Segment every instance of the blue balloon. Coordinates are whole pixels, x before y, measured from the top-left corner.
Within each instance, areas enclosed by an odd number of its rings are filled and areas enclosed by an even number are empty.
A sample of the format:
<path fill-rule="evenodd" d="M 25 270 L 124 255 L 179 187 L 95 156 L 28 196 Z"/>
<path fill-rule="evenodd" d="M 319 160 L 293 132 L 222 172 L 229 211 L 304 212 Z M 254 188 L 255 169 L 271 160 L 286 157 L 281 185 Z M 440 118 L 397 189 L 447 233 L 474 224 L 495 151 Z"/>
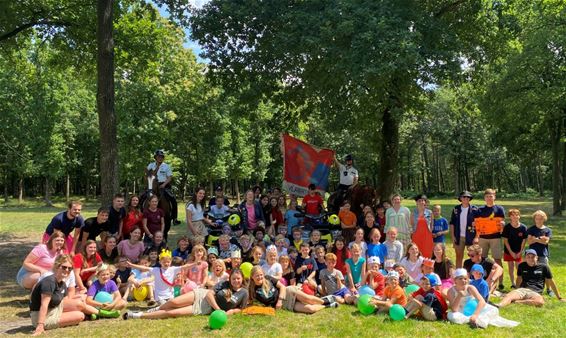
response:
<path fill-rule="evenodd" d="M 472 298 L 467 301 L 467 302 L 464 306 L 463 311 L 462 311 L 465 316 L 471 316 L 475 312 L 478 305 L 478 301 L 476 299 Z"/>
<path fill-rule="evenodd" d="M 113 299 L 112 295 L 107 292 L 103 291 L 99 291 L 95 296 L 94 300 L 101 303 L 110 303 L 114 300 Z"/>
<path fill-rule="evenodd" d="M 375 292 L 372 288 L 367 285 L 365 285 L 361 287 L 358 292 L 360 295 L 364 295 L 375 296 Z"/>

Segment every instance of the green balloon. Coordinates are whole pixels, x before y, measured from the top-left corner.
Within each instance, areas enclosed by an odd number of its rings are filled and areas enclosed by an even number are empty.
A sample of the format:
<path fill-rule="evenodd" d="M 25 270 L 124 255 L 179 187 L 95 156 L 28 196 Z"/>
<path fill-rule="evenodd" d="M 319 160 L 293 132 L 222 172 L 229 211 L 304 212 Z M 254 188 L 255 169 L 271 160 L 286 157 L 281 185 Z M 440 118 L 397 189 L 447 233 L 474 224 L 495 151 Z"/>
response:
<path fill-rule="evenodd" d="M 419 286 L 414 284 L 411 284 L 405 287 L 405 292 L 407 295 L 411 294 L 419 289 Z"/>
<path fill-rule="evenodd" d="M 209 325 L 211 329 L 221 329 L 226 323 L 228 318 L 226 313 L 222 310 L 216 310 L 210 315 L 209 320 Z"/>
<path fill-rule="evenodd" d="M 401 320 L 405 318 L 405 312 L 404 308 L 400 305 L 398 304 L 394 304 L 389 310 L 389 314 L 392 320 L 397 321 Z"/>
<path fill-rule="evenodd" d="M 375 306 L 372 304 L 370 304 L 371 296 L 369 295 L 363 295 L 358 299 L 358 303 L 357 306 L 359 311 L 364 315 L 368 315 L 372 314 L 375 310 Z"/>

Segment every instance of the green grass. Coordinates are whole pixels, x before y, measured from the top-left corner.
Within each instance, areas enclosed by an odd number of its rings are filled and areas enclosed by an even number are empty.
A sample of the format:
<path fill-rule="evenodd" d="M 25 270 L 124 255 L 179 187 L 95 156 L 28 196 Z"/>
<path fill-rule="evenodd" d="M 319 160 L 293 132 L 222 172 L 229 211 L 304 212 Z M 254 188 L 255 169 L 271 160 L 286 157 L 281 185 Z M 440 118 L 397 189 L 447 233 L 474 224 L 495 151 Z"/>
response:
<path fill-rule="evenodd" d="M 521 322 L 518 327 L 511 329 L 489 328 L 485 330 L 473 330 L 464 325 L 456 325 L 445 322 L 426 322 L 415 320 L 392 322 L 385 316 L 363 316 L 352 306 L 343 306 L 337 309 L 327 309 L 313 315 L 305 315 L 279 311 L 275 317 L 269 317 L 237 315 L 229 318 L 227 325 L 221 331 L 210 331 L 207 327 L 207 317 L 195 317 L 153 321 L 141 321 L 103 320 L 82 323 L 78 326 L 50 331 L 47 335 L 60 337 L 77 336 L 107 336 L 109 332 L 122 336 L 183 336 L 214 336 L 227 337 L 250 336 L 273 337 L 366 337 L 380 335 L 407 337 L 466 337 L 473 336 L 522 337 L 555 337 L 564 336 L 562 318 L 566 318 L 566 304 L 547 297 L 547 303 L 542 309 L 520 305 L 512 305 L 501 310 L 502 317 Z M 25 254 L 39 238 L 52 216 L 59 210 L 64 210 L 64 202 L 53 208 L 46 208 L 35 205 L 27 205 L 23 207 L 8 206 L 0 209 L 0 253 L 3 257 L 0 274 L 0 332 L 17 319 L 26 326 L 18 326 L 5 333 L 17 335 L 27 334 L 33 330 L 28 319 L 27 295 L 12 282 Z M 557 284 L 566 297 L 566 217 L 550 218 L 548 225 L 552 228 L 554 236 L 551 242 L 551 266 Z M 549 200 L 497 201 L 507 208 L 518 207 L 524 215 L 522 221 L 528 225 L 532 224 L 529 214 L 538 209 L 549 211 L 551 204 Z M 443 205 L 443 214 L 447 216 L 457 201 L 453 199 L 432 200 L 431 203 Z M 98 204 L 86 202 L 83 214 L 87 217 L 95 214 Z M 186 226 L 172 227 L 172 240 L 185 233 Z M 12 250 L 6 247 L 5 240 L 16 241 Z M 411 208 L 415 203 L 406 200 L 405 204 Z M 510 284 L 505 272 L 505 285 Z M 453 256 L 453 249 L 448 253 Z"/>

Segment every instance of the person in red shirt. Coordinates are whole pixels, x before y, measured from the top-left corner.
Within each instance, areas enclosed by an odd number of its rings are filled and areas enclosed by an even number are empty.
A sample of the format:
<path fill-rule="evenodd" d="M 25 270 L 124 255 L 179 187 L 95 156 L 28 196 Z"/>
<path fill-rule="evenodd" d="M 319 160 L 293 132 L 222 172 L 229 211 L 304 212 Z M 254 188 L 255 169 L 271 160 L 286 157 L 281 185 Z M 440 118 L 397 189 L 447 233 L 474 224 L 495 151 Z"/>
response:
<path fill-rule="evenodd" d="M 413 292 L 409 298 L 409 302 L 405 307 L 407 313 L 405 318 L 409 318 L 410 316 L 418 311 L 424 319 L 428 321 L 445 320 L 447 315 L 448 306 L 442 294 L 437 290 L 433 288 L 439 285 L 439 282 L 434 275 L 430 274 L 422 276 L 420 283 L 420 287 L 417 291 Z"/>
<path fill-rule="evenodd" d="M 303 199 L 302 203 L 302 207 L 305 208 L 305 213 L 309 215 L 318 216 L 321 212 L 324 207 L 324 202 L 321 196 L 316 192 L 316 188 L 315 184 L 310 184 L 308 187 L 309 192 Z"/>

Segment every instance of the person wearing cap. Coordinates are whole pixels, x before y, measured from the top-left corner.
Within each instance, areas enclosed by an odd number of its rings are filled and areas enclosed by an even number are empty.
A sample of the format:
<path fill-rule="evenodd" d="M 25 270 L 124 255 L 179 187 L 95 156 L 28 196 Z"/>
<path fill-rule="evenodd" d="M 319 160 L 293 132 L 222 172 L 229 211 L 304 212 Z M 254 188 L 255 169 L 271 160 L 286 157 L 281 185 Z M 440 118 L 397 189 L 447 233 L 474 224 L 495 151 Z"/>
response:
<path fill-rule="evenodd" d="M 222 200 L 223 205 L 228 206 L 229 206 L 230 203 L 228 198 L 224 196 L 224 194 L 223 189 L 221 185 L 218 185 L 215 189 L 215 196 L 212 197 L 209 201 L 209 208 L 217 204 L 216 201 L 218 199 Z"/>
<path fill-rule="evenodd" d="M 462 203 L 459 205 L 454 207 L 451 214 L 450 223 L 450 232 L 456 256 L 455 264 L 457 268 L 461 268 L 464 257 L 464 250 L 466 246 L 472 245 L 475 237 L 475 230 L 473 226 L 474 214 L 477 210 L 476 206 L 470 204 L 470 202 L 473 198 L 473 195 L 468 191 L 462 191 L 457 199 Z"/>
<path fill-rule="evenodd" d="M 370 300 L 370 303 L 376 306 L 381 313 L 389 311 L 389 310 L 394 304 L 398 304 L 404 307 L 407 303 L 407 298 L 403 289 L 399 284 L 399 275 L 396 271 L 392 271 L 387 274 L 386 279 L 386 286 L 384 290 L 383 297 L 375 297 Z"/>
<path fill-rule="evenodd" d="M 447 293 L 447 298 L 451 312 L 448 313 L 447 317 L 450 322 L 461 324 L 470 322 L 469 323 L 483 327 L 487 327 L 487 324 L 482 321 L 478 323 L 478 319 L 481 311 L 486 306 L 486 302 L 479 293 L 476 288 L 468 284 L 468 271 L 462 268 L 458 268 L 454 272 L 453 278 L 454 282 L 454 286 L 449 289 Z M 477 305 L 472 315 L 468 316 L 463 315 L 463 310 L 466 304 L 470 299 L 474 299 L 477 301 Z"/>
<path fill-rule="evenodd" d="M 489 188 L 484 191 L 484 197 L 485 205 L 478 208 L 474 215 L 474 225 L 476 232 L 474 240 L 474 244 L 479 244 L 482 248 L 482 257 L 488 257 L 490 250 L 492 256 L 496 263 L 502 266 L 503 249 L 502 242 L 502 231 L 505 224 L 505 211 L 503 207 L 495 204 L 496 194 L 495 190 Z M 503 282 L 503 270 L 499 278 L 499 288 L 501 291 L 504 287 Z"/>
<path fill-rule="evenodd" d="M 171 166 L 164 162 L 165 154 L 163 150 L 156 150 L 154 154 L 155 162 L 149 163 L 145 170 L 146 177 L 156 176 L 159 186 L 159 188 L 165 191 L 164 197 L 170 202 L 172 215 L 173 223 L 177 225 L 181 223 L 178 220 L 178 212 L 177 201 L 174 195 L 171 190 L 171 184 L 173 177 L 172 169 Z"/>
<path fill-rule="evenodd" d="M 419 312 L 424 320 L 429 321 L 433 321 L 446 319 L 448 306 L 442 294 L 435 287 L 441 286 L 435 275 L 427 274 L 421 277 L 419 286 L 421 287 L 416 291 L 409 295 L 409 299 L 405 309 L 407 313 L 405 318 L 408 318 L 415 313 Z"/>
<path fill-rule="evenodd" d="M 224 260 L 225 264 L 227 264 L 227 271 L 229 274 L 232 270 L 239 269 L 242 262 L 241 251 L 239 250 L 236 250 L 232 251 L 231 256 L 230 258 Z"/>
<path fill-rule="evenodd" d="M 487 302 L 489 297 L 489 286 L 485 280 L 483 279 L 485 272 L 483 268 L 480 264 L 474 264 L 471 269 L 470 273 L 473 278 L 471 279 L 470 284 L 476 288 L 480 294 Z"/>
<path fill-rule="evenodd" d="M 351 154 L 347 154 L 344 159 L 345 164 L 341 164 L 335 156 L 334 160 L 335 164 L 339 171 L 339 184 L 337 189 L 337 193 L 336 200 L 334 205 L 339 206 L 342 204 L 343 200 L 348 189 L 349 189 L 357 184 L 359 179 L 358 171 L 353 166 L 353 157 Z"/>
<path fill-rule="evenodd" d="M 499 264 L 495 263 L 492 259 L 483 257 L 482 252 L 483 249 L 478 244 L 474 244 L 468 248 L 468 254 L 469 258 L 464 263 L 464 269 L 470 273 L 473 265 L 476 264 L 480 264 L 484 269 L 485 273 L 483 277 L 486 281 L 490 287 L 490 294 L 496 290 L 498 284 L 499 278 L 503 273 L 503 268 Z"/>
<path fill-rule="evenodd" d="M 373 256 L 368 258 L 367 262 L 368 266 L 366 274 L 363 279 L 363 284 L 368 286 L 374 291 L 376 296 L 383 296 L 384 292 L 385 284 L 385 278 L 382 274 L 380 270 L 380 266 L 381 262 L 380 258 L 376 256 Z"/>
<path fill-rule="evenodd" d="M 428 258 L 432 257 L 433 247 L 434 245 L 432 233 L 432 211 L 427 208 L 428 200 L 427 196 L 423 194 L 419 194 L 414 199 L 418 208 L 414 210 L 410 219 L 410 223 L 411 227 L 414 231 L 411 236 L 413 241 L 419 248 L 423 256 Z"/>
<path fill-rule="evenodd" d="M 549 266 L 538 262 L 538 257 L 537 252 L 533 249 L 529 249 L 525 251 L 525 261 L 518 265 L 516 282 L 519 288 L 512 291 L 505 295 L 498 305 L 500 307 L 506 306 L 514 302 L 527 305 L 531 305 L 540 307 L 544 305 L 545 301 L 542 295 L 546 283 L 552 289 L 558 300 L 565 301 L 561 296 L 559 291 L 553 279 Z"/>

